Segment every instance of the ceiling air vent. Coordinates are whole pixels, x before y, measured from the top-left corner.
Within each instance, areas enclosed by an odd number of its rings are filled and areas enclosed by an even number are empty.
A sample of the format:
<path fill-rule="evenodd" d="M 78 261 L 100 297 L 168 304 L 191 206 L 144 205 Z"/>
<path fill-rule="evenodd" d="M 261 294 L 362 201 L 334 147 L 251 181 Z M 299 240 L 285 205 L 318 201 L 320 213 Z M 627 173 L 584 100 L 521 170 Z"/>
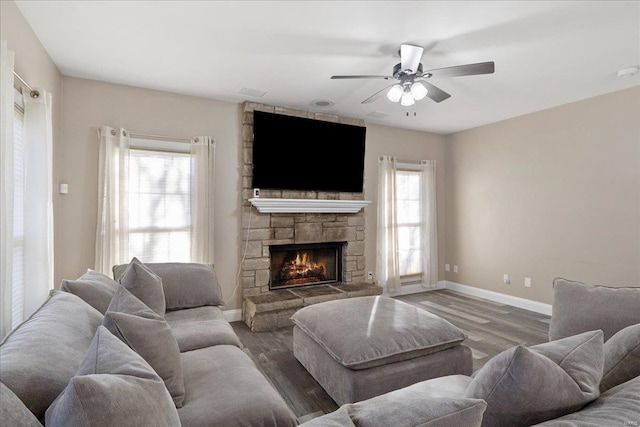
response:
<path fill-rule="evenodd" d="M 262 97 L 268 92 L 255 89 L 246 88 L 242 88 L 238 93 L 242 95 L 244 95 L 254 97 Z"/>
<path fill-rule="evenodd" d="M 328 108 L 333 106 L 336 104 L 333 102 L 328 100 L 316 99 L 317 100 L 312 100 L 310 103 L 311 106 L 313 106 L 321 108 Z"/>
<path fill-rule="evenodd" d="M 382 113 L 380 112 L 374 112 L 376 111 L 367 114 L 367 116 L 374 118 L 376 118 L 381 119 L 389 116 L 389 114 Z"/>

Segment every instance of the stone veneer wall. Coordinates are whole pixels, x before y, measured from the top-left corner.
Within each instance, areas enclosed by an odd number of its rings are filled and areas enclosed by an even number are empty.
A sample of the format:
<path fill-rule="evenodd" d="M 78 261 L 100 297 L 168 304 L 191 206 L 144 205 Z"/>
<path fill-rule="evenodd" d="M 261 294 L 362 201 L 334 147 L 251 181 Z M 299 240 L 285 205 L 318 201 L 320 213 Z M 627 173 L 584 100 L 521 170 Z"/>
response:
<path fill-rule="evenodd" d="M 242 266 L 243 318 L 247 324 L 246 297 L 269 294 L 269 245 L 326 242 L 345 242 L 343 254 L 343 283 L 365 282 L 365 259 L 364 255 L 365 225 L 364 209 L 355 214 L 310 213 L 292 214 L 285 213 L 261 214 L 247 201 L 254 196 L 251 185 L 252 177 L 253 111 L 257 110 L 286 115 L 363 126 L 365 125 L 363 120 L 341 117 L 333 115 L 245 102 L 242 109 L 242 228 L 241 232 L 242 240 L 241 249 L 243 253 L 248 232 L 245 259 Z M 363 193 L 348 193 L 307 191 L 261 190 L 261 198 L 320 199 L 341 199 L 346 200 L 363 199 Z M 339 173 L 339 171 L 332 171 L 326 173 Z M 300 135 L 302 142 L 305 135 Z"/>

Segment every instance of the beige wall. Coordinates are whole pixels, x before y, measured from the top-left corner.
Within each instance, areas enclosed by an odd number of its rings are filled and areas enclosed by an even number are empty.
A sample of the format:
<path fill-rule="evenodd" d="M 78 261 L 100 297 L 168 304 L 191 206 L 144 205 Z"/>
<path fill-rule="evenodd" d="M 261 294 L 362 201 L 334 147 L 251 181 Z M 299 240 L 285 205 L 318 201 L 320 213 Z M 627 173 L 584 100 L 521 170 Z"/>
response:
<path fill-rule="evenodd" d="M 58 172 L 60 181 L 69 183 L 69 194 L 60 197 L 57 223 L 61 232 L 56 235 L 56 278 L 75 278 L 94 265 L 94 255 L 97 214 L 98 146 L 97 129 L 101 126 L 123 127 L 135 133 L 155 134 L 182 137 L 201 135 L 212 135 L 216 141 L 215 246 L 215 262 L 225 298 L 229 298 L 233 291 L 237 273 L 239 245 L 238 226 L 240 201 L 239 158 L 239 106 L 232 103 L 82 79 L 65 77 L 63 82 L 64 110 L 62 125 L 63 142 L 54 167 Z M 240 308 L 239 297 L 237 293 L 235 299 L 227 305 L 227 309 Z"/>
<path fill-rule="evenodd" d="M 15 71 L 33 87 L 43 88 L 52 93 L 53 156 L 54 163 L 60 160 L 61 138 L 62 92 L 62 75 L 24 18 L 13 1 L 0 1 L 0 39 L 7 40 L 8 48 L 15 53 Z M 60 198 L 55 190 L 53 195 L 54 217 L 58 217 L 60 213 Z M 54 225 L 54 238 L 55 249 L 59 249 L 58 242 L 55 237 L 64 232 L 60 227 L 60 223 L 56 221 Z M 53 174 L 53 184 L 56 188 L 59 181 L 58 170 L 54 167 Z M 15 79 L 16 87 L 20 87 L 22 83 Z M 59 277 L 59 271 L 56 269 L 56 277 Z M 54 256 L 58 255 L 54 251 Z"/>
<path fill-rule="evenodd" d="M 56 221 L 61 231 L 56 237 L 56 278 L 75 278 L 94 265 L 94 255 L 97 206 L 98 127 L 104 125 L 127 128 L 133 132 L 175 136 L 212 135 L 216 140 L 215 261 L 225 297 L 229 298 L 235 285 L 240 252 L 239 230 L 240 188 L 240 132 L 239 128 L 240 106 L 231 103 L 76 78 L 64 77 L 64 111 L 62 123 L 63 144 L 54 167 L 58 171 L 60 182 L 69 183 L 69 194 L 60 197 L 60 209 Z M 444 183 L 444 136 L 375 125 L 368 125 L 365 167 L 365 198 L 374 202 L 367 210 L 366 242 L 367 270 L 375 271 L 375 261 L 377 156 L 384 154 L 393 155 L 405 160 L 435 159 L 438 163 L 438 181 Z M 439 189 L 439 227 L 442 257 L 444 257 L 444 184 Z M 240 308 L 241 291 L 237 293 L 226 309 Z"/>
<path fill-rule="evenodd" d="M 366 271 L 372 271 L 375 275 L 376 253 L 377 199 L 378 157 L 382 155 L 392 155 L 401 160 L 415 161 L 424 160 L 436 160 L 437 168 L 437 185 L 439 258 L 440 264 L 439 279 L 444 280 L 444 258 L 446 253 L 445 180 L 446 163 L 445 158 L 445 137 L 440 135 L 391 127 L 367 124 L 365 167 L 365 199 L 374 202 L 365 209 L 366 223 L 365 251 L 366 259 Z"/>
<path fill-rule="evenodd" d="M 459 273 L 447 273 L 448 280 L 489 290 L 548 303 L 552 303 L 552 279 L 557 276 L 613 286 L 640 286 L 640 88 L 636 87 L 454 134 L 447 136 L 446 149 L 446 232 L 447 239 L 446 262 L 459 265 Z M 533 287 L 523 287 L 524 277 L 533 278 Z M 511 285 L 502 284 L 504 273 L 511 274 Z"/>

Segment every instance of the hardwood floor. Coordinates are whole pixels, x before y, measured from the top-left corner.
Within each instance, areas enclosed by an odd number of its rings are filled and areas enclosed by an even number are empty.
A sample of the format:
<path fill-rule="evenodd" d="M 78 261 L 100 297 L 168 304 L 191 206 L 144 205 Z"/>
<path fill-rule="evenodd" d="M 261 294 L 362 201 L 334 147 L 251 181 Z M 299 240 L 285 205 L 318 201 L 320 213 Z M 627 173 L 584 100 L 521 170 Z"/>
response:
<path fill-rule="evenodd" d="M 548 338 L 549 317 L 522 309 L 469 296 L 446 290 L 440 290 L 396 297 L 397 299 L 429 311 L 446 319 L 467 333 L 468 337 L 463 343 L 472 349 L 473 357 L 474 371 L 482 367 L 490 358 L 507 349 L 519 344 L 528 346 L 546 342 Z M 337 405 L 294 357 L 292 351 L 292 327 L 266 332 L 252 333 L 242 322 L 232 322 L 232 326 L 245 347 L 245 352 L 252 358 L 278 391 L 301 422 L 335 410 Z"/>

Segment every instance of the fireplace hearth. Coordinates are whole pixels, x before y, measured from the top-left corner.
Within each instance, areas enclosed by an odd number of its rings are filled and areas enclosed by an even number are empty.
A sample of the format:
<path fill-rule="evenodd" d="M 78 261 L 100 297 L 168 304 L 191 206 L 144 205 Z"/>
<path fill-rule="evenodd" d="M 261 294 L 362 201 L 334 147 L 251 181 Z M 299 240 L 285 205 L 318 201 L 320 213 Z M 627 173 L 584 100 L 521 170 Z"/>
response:
<path fill-rule="evenodd" d="M 269 245 L 270 259 L 270 276 L 269 289 L 273 290 L 314 285 L 342 282 L 342 249 L 345 242 L 329 242 L 323 243 L 280 245 Z"/>

